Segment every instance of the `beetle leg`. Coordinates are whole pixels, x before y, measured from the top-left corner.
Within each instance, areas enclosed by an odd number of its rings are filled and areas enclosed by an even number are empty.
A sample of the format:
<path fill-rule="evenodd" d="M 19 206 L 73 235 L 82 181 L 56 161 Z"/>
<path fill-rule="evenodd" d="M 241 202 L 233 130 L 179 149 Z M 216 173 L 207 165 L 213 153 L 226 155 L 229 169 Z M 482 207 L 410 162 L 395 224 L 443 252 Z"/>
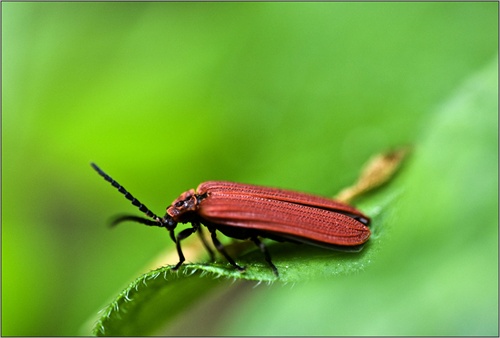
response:
<path fill-rule="evenodd" d="M 179 261 L 173 269 L 173 270 L 177 270 L 182 264 L 185 260 L 185 258 L 182 252 L 181 246 L 180 243 L 181 240 L 186 238 L 196 231 L 196 229 L 194 228 L 189 228 L 183 230 L 178 234 L 175 243 L 176 241 L 176 246 L 179 258 Z"/>
<path fill-rule="evenodd" d="M 173 242 L 176 243 L 176 240 L 174 230 L 172 229 L 173 230 L 169 230 L 169 234 Z"/>
<path fill-rule="evenodd" d="M 229 263 L 240 271 L 244 271 L 246 269 L 245 268 L 238 265 L 229 255 L 226 251 L 223 244 L 217 239 L 216 234 L 216 230 L 211 228 L 208 229 L 211 233 L 211 237 L 214 245 L 219 252 L 227 259 Z"/>
<path fill-rule="evenodd" d="M 270 255 L 264 243 L 260 241 L 257 237 L 252 237 L 251 240 L 258 246 L 265 257 L 265 259 L 272 269 L 277 278 L 278 277 L 279 277 L 278 269 L 276 267 L 272 262 Z"/>
<path fill-rule="evenodd" d="M 213 251 L 210 247 L 203 233 L 202 228 L 199 223 L 197 223 L 193 222 L 192 224 L 194 228 L 196 228 L 198 232 L 200 238 L 205 248 L 208 252 L 210 256 L 210 260 L 213 261 L 215 260 L 215 256 Z"/>

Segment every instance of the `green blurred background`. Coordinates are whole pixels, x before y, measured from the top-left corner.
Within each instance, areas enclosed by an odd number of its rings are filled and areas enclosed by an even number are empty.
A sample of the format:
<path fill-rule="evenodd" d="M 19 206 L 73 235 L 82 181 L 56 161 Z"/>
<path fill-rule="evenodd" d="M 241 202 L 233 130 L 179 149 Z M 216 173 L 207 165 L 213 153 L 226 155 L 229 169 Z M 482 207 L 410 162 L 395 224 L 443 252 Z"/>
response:
<path fill-rule="evenodd" d="M 94 161 L 158 214 L 180 193 L 212 178 L 275 186 L 330 196 L 355 180 L 363 163 L 373 154 L 404 144 L 424 144 L 436 112 L 464 83 L 486 67 L 497 71 L 498 29 L 498 3 L 4 3 L 2 9 L 2 335 L 68 335 L 89 334 L 87 322 L 129 282 L 150 268 L 149 263 L 166 247 L 173 249 L 167 235 L 156 229 L 132 225 L 110 231 L 105 222 L 114 214 L 134 211 L 130 204 L 93 172 L 88 163 Z M 296 289 L 273 287 L 252 288 L 244 302 L 224 316 L 214 334 L 498 334 L 498 117 L 498 100 L 483 115 L 465 115 L 459 125 L 465 129 L 476 119 L 487 122 L 487 129 L 473 136 L 479 140 L 464 156 L 477 160 L 478 149 L 485 150 L 468 180 L 459 180 L 461 196 L 445 193 L 458 182 L 451 181 L 429 195 L 414 192 L 444 177 L 431 170 L 418 172 L 406 208 L 430 217 L 435 212 L 425 206 L 439 196 L 437 207 L 454 216 L 473 205 L 465 224 L 456 222 L 442 242 L 422 236 L 411 246 L 411 235 L 392 247 L 403 253 L 395 265 L 386 265 L 365 276 L 298 285 Z M 443 269 L 426 270 L 432 262 L 455 267 L 468 279 L 456 280 Z M 471 230 L 460 235 L 460 226 L 485 228 L 469 243 Z M 371 285 L 365 293 L 345 289 L 346 285 Z M 411 297 L 403 298 L 392 290 L 406 286 Z M 331 320 L 326 320 L 314 310 L 332 309 Z M 428 146 L 438 157 L 448 150 Z M 466 297 L 459 307 L 448 301 Z M 412 290 L 413 281 L 426 281 Z M 403 258 L 413 261 L 406 267 Z M 406 222 L 400 227 L 413 229 Z"/>

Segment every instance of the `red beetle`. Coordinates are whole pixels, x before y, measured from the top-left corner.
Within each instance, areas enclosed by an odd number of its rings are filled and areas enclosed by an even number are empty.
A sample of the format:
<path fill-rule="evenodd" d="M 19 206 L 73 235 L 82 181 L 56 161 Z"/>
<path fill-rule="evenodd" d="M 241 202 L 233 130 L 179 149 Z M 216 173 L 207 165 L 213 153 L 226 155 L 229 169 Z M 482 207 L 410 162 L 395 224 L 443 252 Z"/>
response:
<path fill-rule="evenodd" d="M 181 194 L 168 208 L 164 218 L 158 217 L 97 166 L 92 163 L 91 165 L 105 180 L 109 182 L 151 219 L 134 216 L 124 216 L 117 219 L 114 224 L 124 221 L 135 221 L 146 225 L 163 227 L 168 230 L 172 239 L 176 244 L 179 260 L 174 269 L 178 269 L 185 260 L 181 247 L 180 242 L 195 232 L 201 233 L 201 225 L 207 227 L 216 248 L 234 267 L 241 271 L 245 270 L 230 257 L 216 236 L 217 230 L 229 237 L 243 240 L 250 239 L 258 246 L 276 275 L 278 271 L 272 261 L 266 246 L 260 241 L 259 237 L 282 241 L 305 243 L 326 248 L 353 247 L 360 246 L 370 238 L 369 218 L 354 207 L 331 199 L 308 194 L 279 189 L 221 181 L 210 181 L 200 184 L 196 190 L 192 189 Z M 175 235 L 174 230 L 178 223 L 191 223 L 191 228 L 184 229 Z M 202 236 L 200 237 L 213 259 L 213 253 Z"/>

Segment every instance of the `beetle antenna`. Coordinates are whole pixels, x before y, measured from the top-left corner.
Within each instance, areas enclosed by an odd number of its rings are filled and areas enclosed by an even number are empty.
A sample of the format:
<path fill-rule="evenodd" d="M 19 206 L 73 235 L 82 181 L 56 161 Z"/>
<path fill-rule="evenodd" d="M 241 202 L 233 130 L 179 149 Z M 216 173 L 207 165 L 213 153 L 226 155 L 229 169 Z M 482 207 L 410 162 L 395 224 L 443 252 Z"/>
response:
<path fill-rule="evenodd" d="M 123 222 L 129 221 L 138 223 L 150 226 L 162 226 L 162 223 L 158 223 L 158 221 L 153 220 L 133 215 L 123 215 L 115 217 L 111 222 L 109 226 L 113 227 Z"/>
<path fill-rule="evenodd" d="M 101 176 L 107 181 L 128 199 L 134 206 L 138 207 L 140 211 L 144 212 L 147 216 L 151 218 L 155 221 L 161 224 L 161 219 L 152 212 L 143 204 L 129 193 L 125 188 L 113 179 L 103 171 L 95 164 L 91 162 L 91 166 L 97 171 L 97 173 Z M 133 220 L 137 222 L 139 218 L 135 218 L 129 215 L 128 219 L 129 220 Z M 116 224 L 121 221 L 127 220 L 127 218 L 123 218 L 117 222 L 112 223 Z M 145 222 L 138 222 L 149 225 L 153 225 Z"/>

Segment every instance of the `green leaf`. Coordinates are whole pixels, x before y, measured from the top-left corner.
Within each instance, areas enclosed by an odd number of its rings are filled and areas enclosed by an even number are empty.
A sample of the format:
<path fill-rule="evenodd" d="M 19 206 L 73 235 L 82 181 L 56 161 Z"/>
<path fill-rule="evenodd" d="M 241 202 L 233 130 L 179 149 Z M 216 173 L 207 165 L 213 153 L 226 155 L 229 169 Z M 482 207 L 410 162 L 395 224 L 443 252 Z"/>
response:
<path fill-rule="evenodd" d="M 249 280 L 270 283 L 276 282 L 285 283 L 292 283 L 322 277 L 328 277 L 356 272 L 364 269 L 373 256 L 374 251 L 369 249 L 379 239 L 375 239 L 361 251 L 356 253 L 332 251 L 303 245 L 297 245 L 286 243 L 268 246 L 272 252 L 273 260 L 280 272 L 280 279 L 276 278 L 258 250 L 254 250 L 249 253 L 238 258 L 237 262 L 246 266 L 246 271 L 241 273 L 228 264 L 185 264 L 177 271 L 172 271 L 170 266 L 163 267 L 140 276 L 133 282 L 104 310 L 94 329 L 95 335 L 149 335 L 169 325 L 173 319 L 184 311 L 191 305 L 199 301 L 219 285 L 227 280 Z"/>
<path fill-rule="evenodd" d="M 236 280 L 240 279 L 271 283 L 276 282 L 284 283 L 297 282 L 320 277 L 328 277 L 361 271 L 370 260 L 373 254 L 368 245 L 359 253 L 336 252 L 307 246 L 299 246 L 287 243 L 272 246 L 273 260 L 280 272 L 280 278 L 277 279 L 262 258 L 260 251 L 254 251 L 239 258 L 238 263 L 244 264 L 247 269 L 243 274 L 227 264 L 185 264 L 177 271 L 172 271 L 170 266 L 163 267 L 140 276 L 133 282 L 104 310 L 94 329 L 96 335 L 122 336 L 127 335 L 148 335 L 155 334 L 157 330 L 167 327 L 174 319 L 191 305 L 197 302 L 227 280 Z"/>

